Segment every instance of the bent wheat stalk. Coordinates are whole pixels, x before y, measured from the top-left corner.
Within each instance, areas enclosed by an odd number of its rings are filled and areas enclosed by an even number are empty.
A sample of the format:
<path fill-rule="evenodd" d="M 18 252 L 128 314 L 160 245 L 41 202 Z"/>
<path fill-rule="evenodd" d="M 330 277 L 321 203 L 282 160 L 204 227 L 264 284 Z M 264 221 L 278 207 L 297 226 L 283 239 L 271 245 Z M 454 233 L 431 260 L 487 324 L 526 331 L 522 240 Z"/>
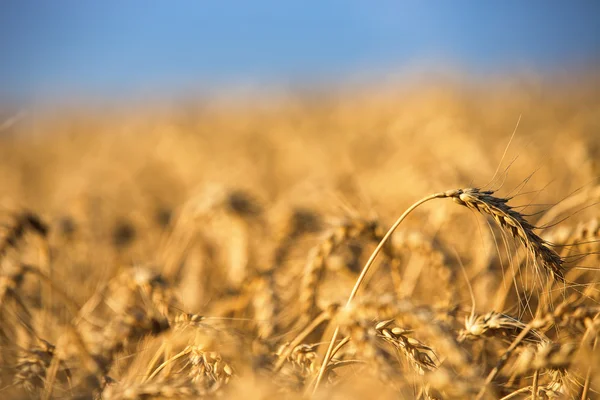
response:
<path fill-rule="evenodd" d="M 346 303 L 346 308 L 348 308 L 355 296 L 370 267 L 373 263 L 375 259 L 395 230 L 406 217 L 415 209 L 422 204 L 430 200 L 445 197 L 444 193 L 436 193 L 419 200 L 406 210 L 396 221 L 388 231 L 377 246 L 366 263 L 353 288 Z M 337 337 L 339 334 L 340 328 L 338 324 L 335 329 L 328 348 L 325 355 L 315 382 L 312 394 L 315 394 L 327 368 L 327 365 L 330 361 Z"/>
<path fill-rule="evenodd" d="M 534 226 L 527 222 L 523 216 L 506 203 L 510 200 L 493 196 L 494 191 L 483 191 L 478 188 L 467 188 L 463 189 L 455 189 L 429 195 L 419 200 L 411 206 L 397 219 L 379 243 L 367 261 L 352 290 L 346 303 L 346 309 L 350 306 L 375 259 L 393 233 L 406 217 L 419 206 L 433 199 L 452 198 L 455 203 L 462 205 L 486 215 L 491 216 L 500 227 L 510 233 L 514 238 L 519 240 L 529 251 L 533 257 L 540 260 L 542 268 L 548 271 L 555 280 L 564 281 L 563 268 L 563 260 L 549 245 L 534 232 Z M 338 324 L 335 329 L 317 376 L 312 393 L 315 394 L 326 370 L 332 354 L 340 329 Z M 526 335 L 528 330 L 524 330 L 521 335 Z"/>

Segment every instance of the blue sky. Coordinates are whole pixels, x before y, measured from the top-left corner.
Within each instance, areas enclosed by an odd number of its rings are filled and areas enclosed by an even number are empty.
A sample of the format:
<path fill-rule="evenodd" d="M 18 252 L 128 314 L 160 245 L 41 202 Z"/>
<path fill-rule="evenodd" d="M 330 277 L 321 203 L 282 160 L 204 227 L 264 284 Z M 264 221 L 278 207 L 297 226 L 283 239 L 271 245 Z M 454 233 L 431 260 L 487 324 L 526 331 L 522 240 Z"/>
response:
<path fill-rule="evenodd" d="M 366 77 L 376 79 L 378 71 L 390 71 L 421 63 L 451 63 L 473 72 L 501 72 L 523 67 L 544 72 L 595 64 L 600 58 L 600 1 L 523 0 L 491 1 L 444 0 L 430 1 L 282 1 L 260 0 L 247 1 L 55 0 L 7 0 L 0 3 L 0 96 L 67 96 L 71 93 L 116 96 L 149 91 L 175 91 L 189 87 L 229 85 L 246 82 L 265 82 L 270 83 Z"/>

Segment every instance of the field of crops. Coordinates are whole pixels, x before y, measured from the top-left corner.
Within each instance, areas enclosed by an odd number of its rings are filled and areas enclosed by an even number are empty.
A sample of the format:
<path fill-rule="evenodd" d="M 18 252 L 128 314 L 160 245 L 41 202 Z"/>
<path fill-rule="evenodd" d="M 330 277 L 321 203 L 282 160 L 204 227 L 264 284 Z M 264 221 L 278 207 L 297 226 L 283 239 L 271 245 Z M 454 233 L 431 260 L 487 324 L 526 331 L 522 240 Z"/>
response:
<path fill-rule="evenodd" d="M 3 125 L 0 134 L 0 398 L 19 398 L 218 398 L 545 399 L 599 399 L 600 383 L 600 284 L 600 83 L 589 77 L 556 82 L 531 77 L 476 84 L 462 80 L 326 92 L 317 90 L 267 96 L 116 107 L 72 107 L 45 114 L 27 114 Z M 385 235 L 397 219 L 400 223 L 390 237 Z"/>

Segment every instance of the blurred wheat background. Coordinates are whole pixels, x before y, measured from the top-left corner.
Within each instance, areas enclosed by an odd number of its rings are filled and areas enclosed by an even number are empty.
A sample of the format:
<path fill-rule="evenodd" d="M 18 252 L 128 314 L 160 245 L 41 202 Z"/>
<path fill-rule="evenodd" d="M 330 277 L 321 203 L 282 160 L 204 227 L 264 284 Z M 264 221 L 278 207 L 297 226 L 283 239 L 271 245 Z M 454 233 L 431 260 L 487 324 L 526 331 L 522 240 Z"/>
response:
<path fill-rule="evenodd" d="M 490 74 L 458 73 L 405 73 L 401 79 L 375 79 L 359 84 L 323 83 L 218 96 L 218 90 L 202 95 L 129 100 L 78 101 L 76 95 L 34 102 L 39 87 L 7 83 L 0 126 L 0 398 L 257 398 L 548 399 L 594 399 L 600 390 L 599 329 L 600 80 L 594 63 L 564 71 Z M 417 209 L 383 242 L 387 229 L 413 203 L 436 192 L 442 194 Z M 381 242 L 382 248 L 352 301 L 346 301 L 373 251 Z M 3 79 L 16 78 L 16 69 L 3 71 Z"/>

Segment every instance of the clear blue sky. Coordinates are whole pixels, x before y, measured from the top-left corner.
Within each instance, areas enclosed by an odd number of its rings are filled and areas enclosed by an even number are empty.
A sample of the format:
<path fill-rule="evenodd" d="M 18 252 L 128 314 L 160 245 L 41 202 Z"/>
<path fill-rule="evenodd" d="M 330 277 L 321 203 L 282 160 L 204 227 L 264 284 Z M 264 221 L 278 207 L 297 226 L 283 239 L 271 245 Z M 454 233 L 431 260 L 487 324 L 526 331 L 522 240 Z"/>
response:
<path fill-rule="evenodd" d="M 524 66 L 543 71 L 593 64 L 600 60 L 600 1 L 590 0 L 423 1 L 288 1 L 254 0 L 245 1 L 107 0 L 5 0 L 0 3 L 0 96 L 66 96 L 70 93 L 116 95 L 156 90 L 174 90 L 191 86 L 216 86 L 233 82 L 285 82 L 328 78 L 341 79 L 383 69 L 390 70 L 433 60 L 448 60 L 471 71 L 496 72 Z"/>

